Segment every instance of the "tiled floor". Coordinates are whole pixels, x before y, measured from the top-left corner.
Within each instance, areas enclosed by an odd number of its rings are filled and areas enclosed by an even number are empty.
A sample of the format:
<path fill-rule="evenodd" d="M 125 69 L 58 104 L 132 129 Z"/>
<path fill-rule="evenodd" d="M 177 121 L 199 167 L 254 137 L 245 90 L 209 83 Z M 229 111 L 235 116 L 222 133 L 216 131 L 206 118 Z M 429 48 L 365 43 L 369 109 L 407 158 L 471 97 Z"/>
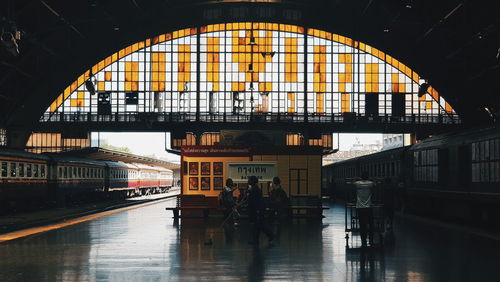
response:
<path fill-rule="evenodd" d="M 279 238 L 274 247 L 268 247 L 264 236 L 258 249 L 248 245 L 249 227 L 246 221 L 239 228 L 221 227 L 222 220 L 215 218 L 205 222 L 200 219 L 186 219 L 176 223 L 163 208 L 174 203 L 174 199 L 160 203 L 39 234 L 6 242 L 0 244 L 0 281 L 227 281 L 250 281 L 273 280 L 302 281 L 500 281 L 500 242 L 400 217 L 396 222 L 395 243 L 379 250 L 345 250 L 344 211 L 342 206 L 332 206 L 322 221 L 298 221 L 277 225 L 272 225 Z"/>

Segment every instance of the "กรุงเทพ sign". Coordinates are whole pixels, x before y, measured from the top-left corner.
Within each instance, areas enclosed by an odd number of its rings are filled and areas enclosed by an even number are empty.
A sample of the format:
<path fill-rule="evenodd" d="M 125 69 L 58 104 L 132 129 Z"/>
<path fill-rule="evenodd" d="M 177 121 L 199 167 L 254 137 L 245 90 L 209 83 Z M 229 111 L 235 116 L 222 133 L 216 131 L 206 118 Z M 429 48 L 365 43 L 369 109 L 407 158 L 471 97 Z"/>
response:
<path fill-rule="evenodd" d="M 272 181 L 273 177 L 277 176 L 276 162 L 227 162 L 227 177 L 233 179 L 233 181 L 238 182 L 247 181 L 248 177 L 252 176 L 256 176 L 260 181 Z"/>

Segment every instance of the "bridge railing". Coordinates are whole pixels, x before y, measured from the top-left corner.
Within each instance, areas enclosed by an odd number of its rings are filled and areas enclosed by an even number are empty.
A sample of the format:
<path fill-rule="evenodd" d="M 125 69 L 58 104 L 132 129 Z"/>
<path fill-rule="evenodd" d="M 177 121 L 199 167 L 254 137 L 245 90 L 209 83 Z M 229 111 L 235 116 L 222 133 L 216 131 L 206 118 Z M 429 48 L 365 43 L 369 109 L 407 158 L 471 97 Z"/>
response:
<path fill-rule="evenodd" d="M 166 122 L 171 123 L 194 122 L 198 121 L 202 122 L 221 123 L 273 122 L 282 123 L 301 123 L 305 122 L 314 123 L 366 123 L 389 124 L 460 124 L 461 122 L 458 116 L 438 115 L 420 114 L 422 115 L 401 116 L 379 115 L 379 116 L 351 113 L 329 114 L 321 114 L 311 113 L 306 115 L 302 113 L 236 113 L 200 113 L 198 120 L 196 113 L 178 113 L 156 112 L 135 112 L 131 113 L 114 113 L 110 115 L 100 115 L 96 113 L 65 113 L 45 114 L 40 119 L 41 123 L 63 122 L 67 123 L 90 122 L 119 123 L 152 122 Z"/>

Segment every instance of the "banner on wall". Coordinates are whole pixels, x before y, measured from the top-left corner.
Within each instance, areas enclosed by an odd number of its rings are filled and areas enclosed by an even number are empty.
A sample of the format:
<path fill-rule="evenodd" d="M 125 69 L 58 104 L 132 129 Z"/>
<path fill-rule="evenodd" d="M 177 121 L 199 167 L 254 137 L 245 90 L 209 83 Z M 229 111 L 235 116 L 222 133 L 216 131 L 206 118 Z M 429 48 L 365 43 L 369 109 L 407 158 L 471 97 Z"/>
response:
<path fill-rule="evenodd" d="M 234 182 L 246 182 L 250 176 L 254 175 L 261 181 L 265 182 L 272 181 L 273 177 L 277 176 L 277 166 L 276 162 L 227 162 L 227 171 L 226 175 L 228 178 L 232 178 Z"/>

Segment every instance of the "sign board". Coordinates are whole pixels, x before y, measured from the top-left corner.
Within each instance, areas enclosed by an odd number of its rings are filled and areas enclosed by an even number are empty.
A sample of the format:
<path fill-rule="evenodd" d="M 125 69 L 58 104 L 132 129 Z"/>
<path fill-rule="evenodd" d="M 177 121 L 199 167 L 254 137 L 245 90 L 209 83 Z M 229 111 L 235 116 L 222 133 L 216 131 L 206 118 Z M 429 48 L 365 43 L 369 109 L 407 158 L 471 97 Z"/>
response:
<path fill-rule="evenodd" d="M 262 182 L 272 181 L 273 177 L 277 176 L 277 166 L 276 162 L 227 162 L 226 176 L 233 179 L 234 182 L 246 182 L 250 176 L 255 175 L 259 180 L 259 182 L 264 181 Z"/>
<path fill-rule="evenodd" d="M 250 148 L 246 147 L 237 147 L 205 146 L 181 146 L 181 156 L 198 157 L 227 157 L 246 156 L 250 156 Z"/>

